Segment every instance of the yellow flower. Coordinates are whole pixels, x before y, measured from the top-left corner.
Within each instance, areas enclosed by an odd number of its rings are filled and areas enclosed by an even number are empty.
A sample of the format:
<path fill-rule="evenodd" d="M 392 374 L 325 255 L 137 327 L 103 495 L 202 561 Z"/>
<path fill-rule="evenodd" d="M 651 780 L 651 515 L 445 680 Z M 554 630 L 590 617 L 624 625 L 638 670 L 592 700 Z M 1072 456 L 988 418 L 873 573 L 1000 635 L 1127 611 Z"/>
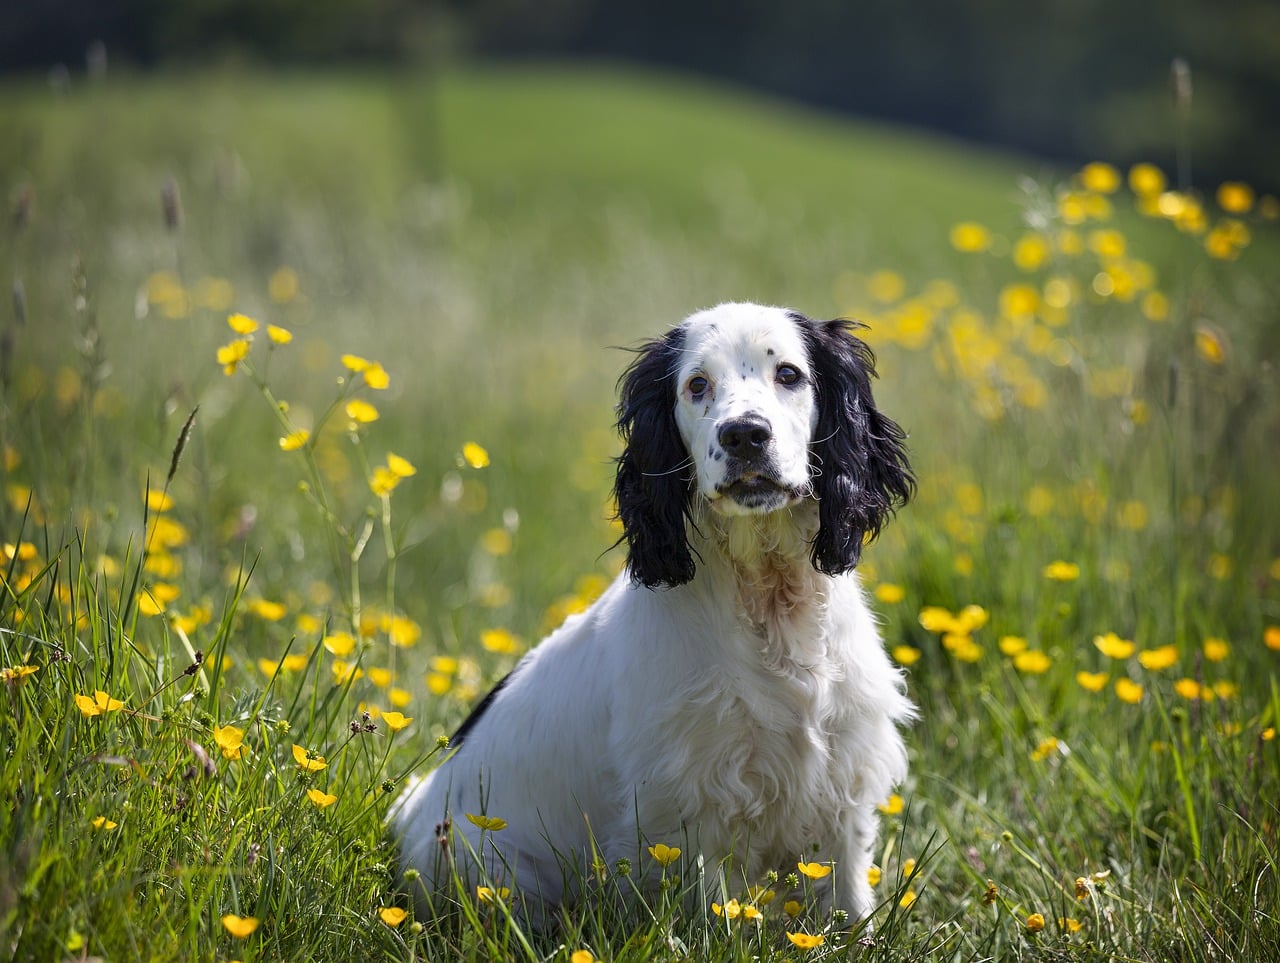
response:
<path fill-rule="evenodd" d="M 1017 636 L 1008 635 L 1000 638 L 998 642 L 998 646 L 1001 652 L 1007 656 L 1012 657 L 1024 652 L 1027 650 L 1027 643 L 1025 639 Z"/>
<path fill-rule="evenodd" d="M 1132 641 L 1122 639 L 1113 632 L 1109 632 L 1104 635 L 1096 636 L 1093 641 L 1096 648 L 1104 655 L 1113 659 L 1125 659 L 1130 657 L 1136 648 Z"/>
<path fill-rule="evenodd" d="M 1034 761 L 1042 761 L 1054 753 L 1059 748 L 1059 740 L 1055 737 L 1047 737 L 1041 741 L 1031 753 L 1030 758 Z"/>
<path fill-rule="evenodd" d="M 18 666 L 0 669 L 0 681 L 8 683 L 15 682 L 37 672 L 40 667 L 27 664 Z"/>
<path fill-rule="evenodd" d="M 346 368 L 354 373 L 360 373 L 367 369 L 372 363 L 368 360 L 353 354 L 345 354 L 341 356 L 341 362 Z"/>
<path fill-rule="evenodd" d="M 1028 650 L 1017 654 L 1013 660 L 1014 666 L 1018 671 L 1029 674 L 1043 674 L 1052 666 L 1052 660 L 1044 653 L 1037 650 Z"/>
<path fill-rule="evenodd" d="M 480 902 L 491 904 L 499 900 L 504 900 L 510 896 L 510 889 L 503 887 L 496 889 L 485 886 L 477 886 L 476 891 L 477 897 Z"/>
<path fill-rule="evenodd" d="M 307 772 L 313 772 L 323 770 L 328 766 L 324 757 L 312 753 L 300 745 L 292 744 L 292 754 L 298 767 Z"/>
<path fill-rule="evenodd" d="M 905 591 L 902 586 L 892 583 L 880 583 L 875 590 L 875 597 L 880 601 L 887 604 L 894 604 L 903 600 L 905 596 Z"/>
<path fill-rule="evenodd" d="M 1107 673 L 1103 672 L 1097 673 L 1093 673 L 1085 671 L 1081 671 L 1076 673 L 1076 680 L 1080 686 L 1090 692 L 1100 692 L 1105 686 L 1109 678 Z"/>
<path fill-rule="evenodd" d="M 1038 913 L 1034 913 L 1029 915 L 1026 921 L 1026 929 L 1030 932 L 1038 932 L 1044 929 L 1045 924 L 1045 920 L 1042 914 Z"/>
<path fill-rule="evenodd" d="M 878 810 L 883 813 L 889 815 L 895 815 L 901 813 L 904 808 L 904 799 L 899 795 L 895 793 L 890 795 L 886 801 L 877 806 Z"/>
<path fill-rule="evenodd" d="M 267 621 L 278 621 L 288 613 L 285 604 L 264 599 L 253 599 L 247 605 L 248 610 L 253 614 Z"/>
<path fill-rule="evenodd" d="M 1042 574 L 1045 578 L 1056 581 L 1073 581 L 1079 577 L 1080 571 L 1078 564 L 1060 560 L 1056 560 L 1045 567 Z"/>
<path fill-rule="evenodd" d="M 419 641 L 422 631 L 420 626 L 413 620 L 405 616 L 395 616 L 391 619 L 388 631 L 389 639 L 392 645 L 401 648 L 411 647 Z"/>
<path fill-rule="evenodd" d="M 882 871 L 879 866 L 872 864 L 867 871 L 867 878 L 868 884 L 872 887 L 878 886 L 882 879 Z"/>
<path fill-rule="evenodd" d="M 1193 679 L 1184 677 L 1178 680 L 1174 683 L 1174 690 L 1180 696 L 1188 700 L 1198 700 L 1202 698 L 1202 688 L 1199 682 Z"/>
<path fill-rule="evenodd" d="M 482 830 L 494 832 L 504 829 L 507 825 L 507 821 L 503 818 L 467 813 L 465 815 L 467 820 Z"/>
<path fill-rule="evenodd" d="M 371 491 L 376 495 L 381 496 L 389 495 L 398 485 L 402 478 L 391 469 L 383 466 L 379 466 L 374 469 L 369 483 Z"/>
<path fill-rule="evenodd" d="M 353 423 L 362 424 L 370 423 L 379 419 L 379 413 L 375 406 L 360 399 L 352 399 L 346 403 L 344 410 L 347 416 Z"/>
<path fill-rule="evenodd" d="M 464 462 L 473 469 L 481 469 L 490 465 L 490 458 L 488 452 L 477 443 L 468 441 L 463 445 L 462 454 Z"/>
<path fill-rule="evenodd" d="M 234 726 L 214 727 L 213 733 L 214 739 L 225 758 L 236 760 L 242 758 L 247 747 L 243 745 L 244 730 Z"/>
<path fill-rule="evenodd" d="M 1171 667 L 1178 661 L 1178 651 L 1175 645 L 1168 644 L 1154 649 L 1146 649 L 1139 651 L 1137 657 L 1140 664 L 1148 670 L 1156 671 Z"/>
<path fill-rule="evenodd" d="M 899 906 L 905 909 L 910 907 L 917 899 L 917 895 L 914 890 L 908 889 L 899 900 Z"/>
<path fill-rule="evenodd" d="M 382 718 L 392 732 L 397 732 L 404 728 L 413 721 L 413 717 L 406 717 L 401 713 L 397 711 L 390 711 L 382 713 Z"/>
<path fill-rule="evenodd" d="M 1012 256 L 1015 266 L 1026 272 L 1036 271 L 1048 261 L 1052 249 L 1048 241 L 1043 235 L 1036 233 L 1030 233 L 1020 237 L 1014 246 Z"/>
<path fill-rule="evenodd" d="M 583 949 L 572 953 L 570 957 L 570 963 L 598 963 L 593 955 L 589 950 Z"/>
<path fill-rule="evenodd" d="M 767 906 L 772 903 L 776 896 L 776 892 L 772 889 L 760 885 L 748 886 L 747 895 L 752 904 L 756 906 Z"/>
<path fill-rule="evenodd" d="M 383 923 L 392 928 L 400 926 L 408 916 L 408 912 L 404 909 L 399 907 L 379 907 L 378 914 Z"/>
<path fill-rule="evenodd" d="M 1280 625 L 1269 625 L 1264 629 L 1263 638 L 1264 645 L 1269 649 L 1273 651 L 1280 651 Z"/>
<path fill-rule="evenodd" d="M 375 361 L 370 363 L 361 372 L 368 387 L 374 390 L 386 390 L 389 386 L 389 375 L 381 364 Z"/>
<path fill-rule="evenodd" d="M 91 820 L 91 825 L 98 830 L 112 830 L 118 827 L 118 823 L 109 819 L 104 816 L 98 816 Z"/>
<path fill-rule="evenodd" d="M 147 509 L 152 512 L 164 512 L 172 508 L 173 503 L 173 499 L 167 492 L 148 489 L 145 496 L 145 501 Z"/>
<path fill-rule="evenodd" d="M 225 374 L 229 376 L 234 374 L 238 364 L 247 357 L 250 349 L 250 342 L 244 339 L 238 339 L 218 348 L 216 354 L 217 363 L 222 366 Z"/>
<path fill-rule="evenodd" d="M 894 660 L 904 666 L 909 666 L 915 664 L 920 658 L 922 654 L 920 650 L 908 645 L 898 645 L 893 648 L 891 654 Z"/>
<path fill-rule="evenodd" d="M 1138 704 L 1143 699 L 1143 686 L 1123 677 L 1116 681 L 1115 686 L 1115 690 L 1118 697 L 1124 702 L 1131 704 Z"/>
<path fill-rule="evenodd" d="M 1217 328 L 1204 324 L 1197 324 L 1194 333 L 1195 345 L 1197 352 L 1202 359 L 1211 364 L 1220 365 L 1225 362 L 1227 351 L 1225 336 Z"/>
<path fill-rule="evenodd" d="M 227 321 L 228 326 L 237 334 L 242 336 L 246 336 L 256 332 L 259 328 L 259 323 L 255 320 L 241 313 L 233 313 L 228 316 Z"/>
<path fill-rule="evenodd" d="M 327 808 L 337 802 L 338 797 L 316 788 L 311 788 L 307 790 L 306 795 L 314 805 L 321 809 Z"/>
<path fill-rule="evenodd" d="M 285 436 L 279 438 L 279 446 L 281 450 L 289 452 L 298 450 L 305 446 L 310 437 L 310 431 L 306 429 L 298 429 Z"/>
<path fill-rule="evenodd" d="M 714 914 L 731 920 L 736 918 L 741 914 L 742 910 L 740 903 L 737 899 L 732 899 L 722 906 L 718 903 L 712 903 L 711 908 Z"/>
<path fill-rule="evenodd" d="M 514 654 L 521 649 L 519 638 L 504 628 L 496 628 L 482 631 L 480 640 L 483 647 L 488 651 L 500 654 Z"/>
<path fill-rule="evenodd" d="M 950 232 L 950 242 L 956 250 L 966 253 L 976 253 L 986 250 L 991 244 L 991 234 L 985 226 L 975 222 L 962 222 L 953 226 Z"/>
<path fill-rule="evenodd" d="M 356 640 L 350 633 L 339 631 L 324 637 L 322 643 L 325 649 L 338 658 L 346 658 L 355 648 Z"/>
<path fill-rule="evenodd" d="M 1255 198 L 1254 191 L 1248 184 L 1240 182 L 1224 182 L 1217 188 L 1216 199 L 1219 207 L 1231 213 L 1247 213 L 1253 206 Z"/>
<path fill-rule="evenodd" d="M 800 914 L 803 910 L 803 905 L 799 902 L 795 900 L 787 900 L 783 905 L 784 912 L 789 918 L 794 918 Z"/>
<path fill-rule="evenodd" d="M 85 717 L 92 717 L 120 710 L 126 704 L 122 701 L 114 699 L 102 690 L 96 690 L 92 697 L 78 694 L 74 695 L 74 702 Z"/>
<path fill-rule="evenodd" d="M 1060 928 L 1070 933 L 1078 932 L 1082 928 L 1083 924 L 1079 921 L 1073 918 L 1069 918 L 1059 917 L 1057 921 Z"/>
<path fill-rule="evenodd" d="M 805 862 L 801 861 L 797 865 L 800 872 L 808 878 L 816 880 L 824 878 L 832 872 L 831 866 L 813 862 Z"/>
<path fill-rule="evenodd" d="M 1131 167 L 1128 176 L 1129 185 L 1133 193 L 1143 198 L 1155 198 L 1164 192 L 1166 187 L 1166 180 L 1162 171 L 1150 163 L 1139 163 Z"/>
<path fill-rule="evenodd" d="M 1230 646 L 1228 642 L 1220 638 L 1211 637 L 1206 639 L 1203 645 L 1203 650 L 1205 658 L 1211 662 L 1220 662 L 1224 660 L 1229 656 L 1230 650 Z"/>
<path fill-rule="evenodd" d="M 268 324 L 267 331 L 268 336 L 272 343 L 282 345 L 290 343 L 293 339 L 293 335 L 291 331 L 282 327 L 272 324 Z"/>
<path fill-rule="evenodd" d="M 653 846 L 648 847 L 648 852 L 661 867 L 666 868 L 680 857 L 682 850 L 678 847 L 673 847 L 660 843 Z"/>
<path fill-rule="evenodd" d="M 825 942 L 825 938 L 822 934 L 814 935 L 800 933 L 786 932 L 787 937 L 791 943 L 801 950 L 810 950 L 821 946 Z"/>
<path fill-rule="evenodd" d="M 405 478 L 410 477 L 416 474 L 416 468 L 406 459 L 393 453 L 388 453 L 387 458 L 387 466 L 390 471 L 399 478 Z"/>
<path fill-rule="evenodd" d="M 1107 194 L 1115 192 L 1120 186 L 1120 175 L 1117 169 L 1110 164 L 1099 162 L 1095 162 L 1085 165 L 1080 174 L 1080 180 L 1083 187 L 1088 191 Z"/>
<path fill-rule="evenodd" d="M 751 920 L 759 920 L 763 918 L 761 911 L 754 906 L 749 904 L 741 906 L 741 912 L 744 919 Z"/>
<path fill-rule="evenodd" d="M 222 924 L 229 934 L 238 939 L 244 939 L 251 935 L 260 925 L 259 920 L 254 917 L 243 917 L 233 914 L 226 914 L 221 919 Z"/>

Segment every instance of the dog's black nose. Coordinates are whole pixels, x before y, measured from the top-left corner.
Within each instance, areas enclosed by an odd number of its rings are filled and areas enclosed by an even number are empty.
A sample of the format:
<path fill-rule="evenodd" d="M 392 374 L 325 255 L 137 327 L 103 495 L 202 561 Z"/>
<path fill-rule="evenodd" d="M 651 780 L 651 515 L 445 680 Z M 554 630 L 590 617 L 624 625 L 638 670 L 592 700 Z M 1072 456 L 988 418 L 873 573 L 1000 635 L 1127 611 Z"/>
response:
<path fill-rule="evenodd" d="M 772 437 L 771 425 L 759 416 L 749 415 L 726 421 L 719 426 L 717 436 L 719 444 L 728 455 L 743 459 L 750 459 L 761 454 Z"/>

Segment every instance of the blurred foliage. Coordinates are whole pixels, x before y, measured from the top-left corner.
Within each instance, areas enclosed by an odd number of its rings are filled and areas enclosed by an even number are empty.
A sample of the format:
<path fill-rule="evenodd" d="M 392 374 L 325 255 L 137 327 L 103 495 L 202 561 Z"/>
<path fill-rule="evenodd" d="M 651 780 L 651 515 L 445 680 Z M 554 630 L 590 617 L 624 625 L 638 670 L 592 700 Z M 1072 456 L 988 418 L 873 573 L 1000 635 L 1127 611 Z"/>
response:
<path fill-rule="evenodd" d="M 94 69 L 101 69 L 103 42 L 113 58 L 144 64 L 247 57 L 287 63 L 374 59 L 433 63 L 455 55 L 626 58 L 721 78 L 831 109 L 916 125 L 1051 157 L 1081 160 L 1103 155 L 1124 163 L 1145 159 L 1171 166 L 1180 143 L 1195 142 L 1197 171 L 1219 180 L 1237 176 L 1274 189 L 1280 134 L 1273 105 L 1280 100 L 1280 7 L 1265 0 L 1106 3 L 1102 0 L 1066 0 L 1031 5 L 1005 0 L 960 4 L 939 0 L 920 0 L 910 5 L 802 0 L 793 3 L 657 0 L 559 0 L 535 5 L 509 0 L 199 0 L 179 4 L 150 0 L 61 0 L 45 4 L 12 4 L 0 11 L 0 60 L 9 70 L 78 63 L 89 47 Z M 1191 67 L 1194 95 L 1180 106 L 1171 89 L 1170 66 L 1178 58 Z"/>

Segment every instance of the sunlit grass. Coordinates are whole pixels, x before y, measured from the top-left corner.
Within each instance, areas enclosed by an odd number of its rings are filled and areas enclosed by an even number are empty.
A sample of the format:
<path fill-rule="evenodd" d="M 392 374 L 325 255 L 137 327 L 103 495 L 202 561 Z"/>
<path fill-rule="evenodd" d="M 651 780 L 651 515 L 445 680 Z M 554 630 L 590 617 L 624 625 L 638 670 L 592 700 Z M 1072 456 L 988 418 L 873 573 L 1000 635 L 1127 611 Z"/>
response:
<path fill-rule="evenodd" d="M 1277 940 L 1280 521 L 1270 449 L 1279 429 L 1275 200 L 1237 183 L 1175 190 L 1156 166 L 1017 175 L 1018 164 L 634 75 L 550 70 L 453 74 L 426 92 L 415 77 L 122 79 L 58 102 L 41 90 L 12 88 L 0 163 L 13 210 L 0 255 L 15 283 L 3 354 L 0 658 L 5 760 L 0 779 L 0 940 L 16 960 L 88 956 L 205 959 L 755 958 L 1268 960 Z M 636 866 L 593 866 L 589 900 L 548 933 L 526 932 L 499 883 L 457 893 L 458 914 L 442 921 L 413 918 L 382 829 L 386 807 L 410 772 L 428 768 L 468 706 L 544 632 L 597 597 L 620 564 L 608 505 L 613 385 L 628 346 L 703 305 L 731 296 L 862 318 L 881 359 L 880 405 L 908 428 L 921 493 L 869 552 L 862 574 L 923 718 L 909 734 L 911 780 L 884 806 L 874 928 L 855 930 L 807 910 L 809 879 L 830 867 L 823 854 L 799 854 L 791 876 L 754 880 L 690 862 L 675 838 L 650 850 L 664 883 L 656 898 L 635 893 Z"/>

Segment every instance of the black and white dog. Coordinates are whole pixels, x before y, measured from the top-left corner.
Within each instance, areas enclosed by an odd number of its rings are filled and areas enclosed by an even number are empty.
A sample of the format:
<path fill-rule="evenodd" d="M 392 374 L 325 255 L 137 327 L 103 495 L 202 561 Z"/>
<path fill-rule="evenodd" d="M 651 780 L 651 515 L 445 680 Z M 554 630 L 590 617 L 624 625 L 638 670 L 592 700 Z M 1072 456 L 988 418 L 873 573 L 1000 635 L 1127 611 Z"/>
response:
<path fill-rule="evenodd" d="M 622 378 L 618 425 L 626 447 L 617 464 L 615 494 L 629 552 L 626 570 L 594 604 L 545 639 L 483 700 L 451 740 L 452 756 L 398 799 L 392 818 L 405 868 L 417 869 L 423 913 L 430 893 L 451 888 L 453 873 L 474 884 L 477 855 L 487 877 L 542 913 L 570 899 L 592 858 L 629 859 L 642 876 L 657 877 L 647 847 L 663 842 L 714 864 L 732 858 L 734 873 L 755 884 L 771 869 L 785 875 L 802 859 L 828 861 L 834 871 L 819 884 L 824 904 L 863 918 L 873 906 L 867 873 L 877 830 L 876 807 L 906 775 L 906 754 L 898 726 L 914 716 L 900 673 L 888 658 L 854 571 L 863 546 L 914 490 L 901 429 L 877 410 L 872 399 L 873 355 L 845 321 L 818 322 L 781 308 L 731 302 L 695 314 L 644 348 Z M 467 814 L 505 819 L 505 829 L 483 833 Z"/>

